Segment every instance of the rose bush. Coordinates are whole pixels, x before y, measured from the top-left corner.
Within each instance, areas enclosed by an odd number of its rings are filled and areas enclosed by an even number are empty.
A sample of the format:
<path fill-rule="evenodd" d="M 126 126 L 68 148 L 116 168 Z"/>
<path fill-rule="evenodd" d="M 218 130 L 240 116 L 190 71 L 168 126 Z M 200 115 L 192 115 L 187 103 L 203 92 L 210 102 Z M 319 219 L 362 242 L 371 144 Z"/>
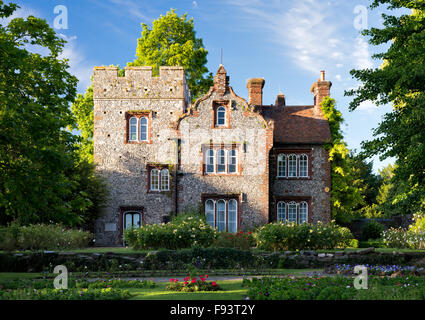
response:
<path fill-rule="evenodd" d="M 285 224 L 281 222 L 265 225 L 257 230 L 256 237 L 257 245 L 260 249 L 277 251 L 282 250 L 297 250 L 310 249 L 315 250 L 322 249 L 345 248 L 353 245 L 354 241 L 353 235 L 347 228 L 338 226 L 332 222 L 329 224 L 324 224 L 320 222 L 316 224 Z"/>
<path fill-rule="evenodd" d="M 124 236 L 126 241 L 130 247 L 137 249 L 157 249 L 161 248 L 166 249 L 175 249 L 188 248 L 196 246 L 203 247 L 209 247 L 213 242 L 216 236 L 216 231 L 207 223 L 203 217 L 191 215 L 183 215 L 176 219 L 175 219 L 168 223 L 145 225 L 139 228 L 133 228 L 125 231 Z"/>

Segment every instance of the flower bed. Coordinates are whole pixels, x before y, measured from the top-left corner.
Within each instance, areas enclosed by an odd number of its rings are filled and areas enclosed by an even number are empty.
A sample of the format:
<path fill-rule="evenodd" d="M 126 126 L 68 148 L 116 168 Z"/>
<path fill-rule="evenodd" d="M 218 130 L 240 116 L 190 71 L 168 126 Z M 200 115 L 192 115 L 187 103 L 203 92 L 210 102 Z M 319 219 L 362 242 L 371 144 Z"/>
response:
<path fill-rule="evenodd" d="M 338 276 L 336 277 L 315 277 L 297 278 L 293 277 L 281 278 L 267 278 L 247 280 L 243 280 L 243 285 L 248 287 L 248 298 L 252 300 L 409 300 L 413 299 L 422 300 L 425 298 L 425 278 L 421 277 L 408 276 L 389 277 L 373 276 L 369 277 L 368 284 L 368 289 L 356 289 L 353 285 L 353 278 Z"/>
<path fill-rule="evenodd" d="M 400 275 L 406 275 L 410 274 L 413 275 L 417 275 L 423 272 L 425 268 L 417 268 L 414 266 L 387 265 L 373 265 L 365 264 L 369 275 L 380 275 L 382 276 L 387 275 L 391 276 Z M 345 264 L 337 264 L 331 268 L 326 271 L 332 273 L 342 274 L 349 275 L 354 275 L 354 269 L 355 265 Z"/>
<path fill-rule="evenodd" d="M 210 291 L 216 291 L 221 290 L 218 284 L 214 281 L 207 281 L 208 275 L 203 276 L 195 277 L 186 276 L 182 281 L 174 278 L 170 279 L 170 283 L 166 288 L 166 290 L 174 291 L 187 292 Z"/>

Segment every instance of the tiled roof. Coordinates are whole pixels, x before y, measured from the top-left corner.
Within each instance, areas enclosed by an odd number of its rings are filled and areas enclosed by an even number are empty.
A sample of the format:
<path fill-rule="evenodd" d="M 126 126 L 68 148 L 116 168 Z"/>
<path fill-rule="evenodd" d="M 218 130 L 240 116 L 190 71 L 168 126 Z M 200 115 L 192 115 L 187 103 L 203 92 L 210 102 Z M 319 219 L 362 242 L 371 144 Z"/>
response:
<path fill-rule="evenodd" d="M 328 122 L 324 117 L 320 109 L 313 106 L 284 106 L 280 107 L 272 106 L 260 106 L 256 107 L 267 121 L 274 120 L 274 143 L 302 143 L 321 144 L 329 142 L 331 138 L 330 130 Z"/>

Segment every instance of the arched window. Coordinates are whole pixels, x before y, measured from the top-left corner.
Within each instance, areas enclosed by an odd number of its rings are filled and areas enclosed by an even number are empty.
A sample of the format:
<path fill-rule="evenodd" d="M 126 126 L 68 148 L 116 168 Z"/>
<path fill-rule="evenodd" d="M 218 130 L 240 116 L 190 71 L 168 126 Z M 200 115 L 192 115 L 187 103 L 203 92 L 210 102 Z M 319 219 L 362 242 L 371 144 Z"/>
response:
<path fill-rule="evenodd" d="M 212 149 L 208 149 L 206 155 L 206 172 L 209 173 L 213 173 L 215 171 L 214 168 L 214 150 Z"/>
<path fill-rule="evenodd" d="M 162 169 L 160 172 L 161 181 L 160 185 L 161 191 L 168 191 L 169 189 L 169 170 L 167 169 Z"/>
<path fill-rule="evenodd" d="M 209 225 L 214 228 L 215 226 L 215 204 L 213 200 L 210 199 L 205 202 L 205 210 L 206 220 Z"/>
<path fill-rule="evenodd" d="M 226 123 L 226 110 L 225 108 L 221 106 L 222 107 L 217 108 L 216 125 L 220 126 L 224 126 Z"/>
<path fill-rule="evenodd" d="M 236 149 L 232 149 L 228 151 L 228 173 L 236 173 L 237 171 L 237 166 L 236 168 L 237 162 L 237 153 Z"/>
<path fill-rule="evenodd" d="M 148 119 L 146 117 L 142 117 L 140 120 L 140 140 L 143 141 L 147 141 L 148 139 Z"/>
<path fill-rule="evenodd" d="M 279 154 L 278 159 L 278 177 L 286 177 L 286 155 L 284 154 Z"/>
<path fill-rule="evenodd" d="M 135 228 L 139 228 L 141 225 L 141 213 L 137 211 L 127 211 L 123 213 L 123 221 L 124 229 L 129 229 L 133 227 Z"/>
<path fill-rule="evenodd" d="M 226 231 L 226 204 L 225 200 L 218 200 L 217 203 L 217 230 L 220 231 Z"/>
<path fill-rule="evenodd" d="M 228 201 L 228 232 L 233 232 L 233 233 L 237 232 L 237 201 L 233 199 L 232 199 Z"/>
<path fill-rule="evenodd" d="M 282 202 L 278 202 L 277 209 L 277 221 L 280 222 L 285 222 L 286 224 L 286 203 L 281 201 Z"/>
<path fill-rule="evenodd" d="M 220 173 L 225 173 L 226 171 L 226 165 L 225 160 L 226 162 L 225 150 L 221 149 L 217 151 L 217 172 Z"/>
<path fill-rule="evenodd" d="M 159 190 L 159 170 L 155 168 L 156 169 L 152 169 L 150 173 L 150 182 L 151 186 L 150 189 L 155 191 Z"/>
<path fill-rule="evenodd" d="M 305 154 L 301 154 L 299 158 L 299 173 L 300 177 L 308 177 L 308 156 Z"/>
<path fill-rule="evenodd" d="M 137 123 L 138 121 L 136 117 L 131 117 L 129 121 L 129 141 L 137 141 Z"/>
<path fill-rule="evenodd" d="M 297 156 L 294 154 L 292 154 L 288 156 L 288 177 L 296 177 L 297 175 Z"/>
<path fill-rule="evenodd" d="M 297 223 L 297 206 L 296 202 L 293 202 L 293 201 L 288 204 L 288 222 L 291 223 Z"/>
<path fill-rule="evenodd" d="M 307 202 L 304 202 L 304 201 L 300 203 L 299 210 L 299 223 L 308 223 L 308 206 Z"/>

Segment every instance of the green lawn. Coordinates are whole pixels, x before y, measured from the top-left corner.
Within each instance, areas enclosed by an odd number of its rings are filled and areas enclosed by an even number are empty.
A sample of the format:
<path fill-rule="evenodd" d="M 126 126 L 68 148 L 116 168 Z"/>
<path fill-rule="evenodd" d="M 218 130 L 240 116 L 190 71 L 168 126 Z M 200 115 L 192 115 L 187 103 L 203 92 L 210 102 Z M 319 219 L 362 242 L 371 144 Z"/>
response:
<path fill-rule="evenodd" d="M 222 289 L 222 291 L 208 292 L 196 292 L 190 293 L 182 292 L 166 291 L 165 288 L 168 284 L 167 282 L 158 283 L 157 288 L 147 289 L 132 288 L 128 290 L 135 295 L 130 300 L 242 300 L 246 298 L 247 288 L 242 287 L 242 280 L 222 280 L 217 282 Z"/>

